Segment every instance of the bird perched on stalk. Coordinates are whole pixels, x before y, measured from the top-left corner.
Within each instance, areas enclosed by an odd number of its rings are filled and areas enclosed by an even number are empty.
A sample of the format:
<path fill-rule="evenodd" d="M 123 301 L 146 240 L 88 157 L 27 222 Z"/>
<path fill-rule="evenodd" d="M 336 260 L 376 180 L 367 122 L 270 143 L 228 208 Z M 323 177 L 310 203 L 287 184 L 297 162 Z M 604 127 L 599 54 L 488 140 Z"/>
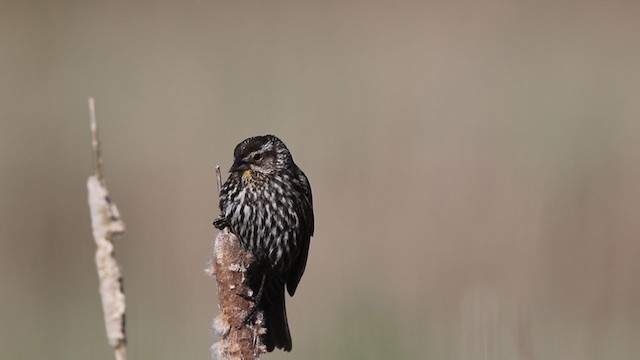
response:
<path fill-rule="evenodd" d="M 255 259 L 247 273 L 249 286 L 255 295 L 250 299 L 255 302 L 254 311 L 263 311 L 266 331 L 262 339 L 269 353 L 276 347 L 290 352 L 292 344 L 285 308 L 285 287 L 292 297 L 305 270 L 311 237 L 314 231 L 314 219 L 311 187 L 305 174 L 295 163 L 289 150 L 280 139 L 272 135 L 250 137 L 237 145 L 234 151 L 234 162 L 229 175 L 220 192 L 220 206 L 221 214 L 213 223 L 220 231 L 226 226 L 239 237 L 241 244 Z"/>

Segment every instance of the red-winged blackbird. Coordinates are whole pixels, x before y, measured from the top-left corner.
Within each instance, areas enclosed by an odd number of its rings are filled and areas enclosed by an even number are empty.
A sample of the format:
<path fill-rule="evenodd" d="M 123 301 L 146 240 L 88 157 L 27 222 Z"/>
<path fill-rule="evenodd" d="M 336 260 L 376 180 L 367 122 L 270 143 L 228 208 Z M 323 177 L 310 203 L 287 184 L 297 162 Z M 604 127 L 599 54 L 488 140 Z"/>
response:
<path fill-rule="evenodd" d="M 249 286 L 256 295 L 256 309 L 263 311 L 267 332 L 262 339 L 269 353 L 276 347 L 288 351 L 293 348 L 286 315 L 284 287 L 292 297 L 305 270 L 311 236 L 314 231 L 314 219 L 311 188 L 307 177 L 295 163 L 286 145 L 278 138 L 272 135 L 249 137 L 237 145 L 234 151 L 234 162 L 229 171 L 230 175 L 220 191 L 220 205 L 221 215 L 213 223 L 219 230 L 227 226 L 238 236 L 243 247 L 254 256 L 255 260 L 248 272 Z"/>

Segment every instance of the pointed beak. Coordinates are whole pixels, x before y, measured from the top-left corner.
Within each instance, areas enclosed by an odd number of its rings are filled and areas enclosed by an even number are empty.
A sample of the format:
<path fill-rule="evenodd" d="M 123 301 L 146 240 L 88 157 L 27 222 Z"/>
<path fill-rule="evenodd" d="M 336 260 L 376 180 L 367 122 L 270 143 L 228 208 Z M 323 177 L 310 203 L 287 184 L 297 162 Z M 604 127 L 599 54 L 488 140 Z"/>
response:
<path fill-rule="evenodd" d="M 241 172 L 250 169 L 250 165 L 246 162 L 241 159 L 236 159 L 230 169 L 229 172 L 233 173 L 234 172 Z"/>

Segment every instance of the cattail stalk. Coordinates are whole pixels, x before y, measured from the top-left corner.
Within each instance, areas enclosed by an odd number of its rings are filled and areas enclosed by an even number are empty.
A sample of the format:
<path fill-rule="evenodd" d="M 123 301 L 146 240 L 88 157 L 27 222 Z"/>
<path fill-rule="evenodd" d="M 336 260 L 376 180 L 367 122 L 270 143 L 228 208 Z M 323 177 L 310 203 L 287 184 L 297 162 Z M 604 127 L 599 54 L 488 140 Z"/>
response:
<path fill-rule="evenodd" d="M 206 270 L 209 274 L 215 276 L 218 290 L 218 297 L 220 314 L 214 319 L 214 330 L 222 339 L 212 345 L 211 352 L 213 358 L 219 360 L 252 360 L 259 359 L 260 355 L 265 352 L 266 348 L 261 342 L 260 336 L 266 333 L 262 312 L 258 311 L 251 319 L 247 319 L 255 304 L 247 298 L 253 295 L 252 291 L 248 285 L 246 276 L 248 268 L 255 259 L 246 251 L 242 247 L 237 236 L 226 228 L 216 236 L 212 265 Z M 216 167 L 216 172 L 219 191 L 221 184 L 220 167 Z"/>
<path fill-rule="evenodd" d="M 101 163 L 100 143 L 93 99 L 89 99 L 92 147 L 94 163 L 94 175 L 90 176 L 87 181 L 88 197 L 94 240 L 97 246 L 95 258 L 99 280 L 99 290 L 102 302 L 108 343 L 112 346 L 116 360 L 126 360 L 125 309 L 125 298 L 122 285 L 122 274 L 114 255 L 114 243 L 116 239 L 120 238 L 124 231 L 124 224 L 121 219 L 116 205 L 110 200 L 108 192 L 104 182 Z"/>

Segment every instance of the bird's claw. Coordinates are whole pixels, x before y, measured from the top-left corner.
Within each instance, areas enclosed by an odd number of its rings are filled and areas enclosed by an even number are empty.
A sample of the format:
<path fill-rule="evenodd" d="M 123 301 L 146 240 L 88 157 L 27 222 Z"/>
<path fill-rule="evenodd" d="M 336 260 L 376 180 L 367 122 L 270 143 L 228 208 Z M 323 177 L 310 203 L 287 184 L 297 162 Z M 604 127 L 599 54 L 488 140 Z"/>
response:
<path fill-rule="evenodd" d="M 236 295 L 244 299 L 245 300 L 254 304 L 258 304 L 257 303 L 258 300 L 256 296 L 248 295 L 246 294 L 236 293 Z"/>
<path fill-rule="evenodd" d="M 239 327 L 248 324 L 250 320 L 254 319 L 257 314 L 258 306 L 262 299 L 264 292 L 265 285 L 266 279 L 266 274 L 263 274 L 258 292 L 255 296 L 246 294 L 236 293 L 237 295 L 250 302 L 254 304 L 251 309 L 247 315 L 240 324 Z"/>
<path fill-rule="evenodd" d="M 214 227 L 218 229 L 218 230 L 222 230 L 226 227 L 229 227 L 229 224 L 226 218 L 221 215 L 221 216 L 218 217 L 214 219 L 213 223 Z"/>
<path fill-rule="evenodd" d="M 256 317 L 258 310 L 258 303 L 259 299 L 255 296 L 245 294 L 237 293 L 235 294 L 249 302 L 253 303 L 252 304 L 251 308 L 248 313 L 243 319 L 237 326 L 237 329 L 239 329 L 246 325 L 247 325 Z"/>

